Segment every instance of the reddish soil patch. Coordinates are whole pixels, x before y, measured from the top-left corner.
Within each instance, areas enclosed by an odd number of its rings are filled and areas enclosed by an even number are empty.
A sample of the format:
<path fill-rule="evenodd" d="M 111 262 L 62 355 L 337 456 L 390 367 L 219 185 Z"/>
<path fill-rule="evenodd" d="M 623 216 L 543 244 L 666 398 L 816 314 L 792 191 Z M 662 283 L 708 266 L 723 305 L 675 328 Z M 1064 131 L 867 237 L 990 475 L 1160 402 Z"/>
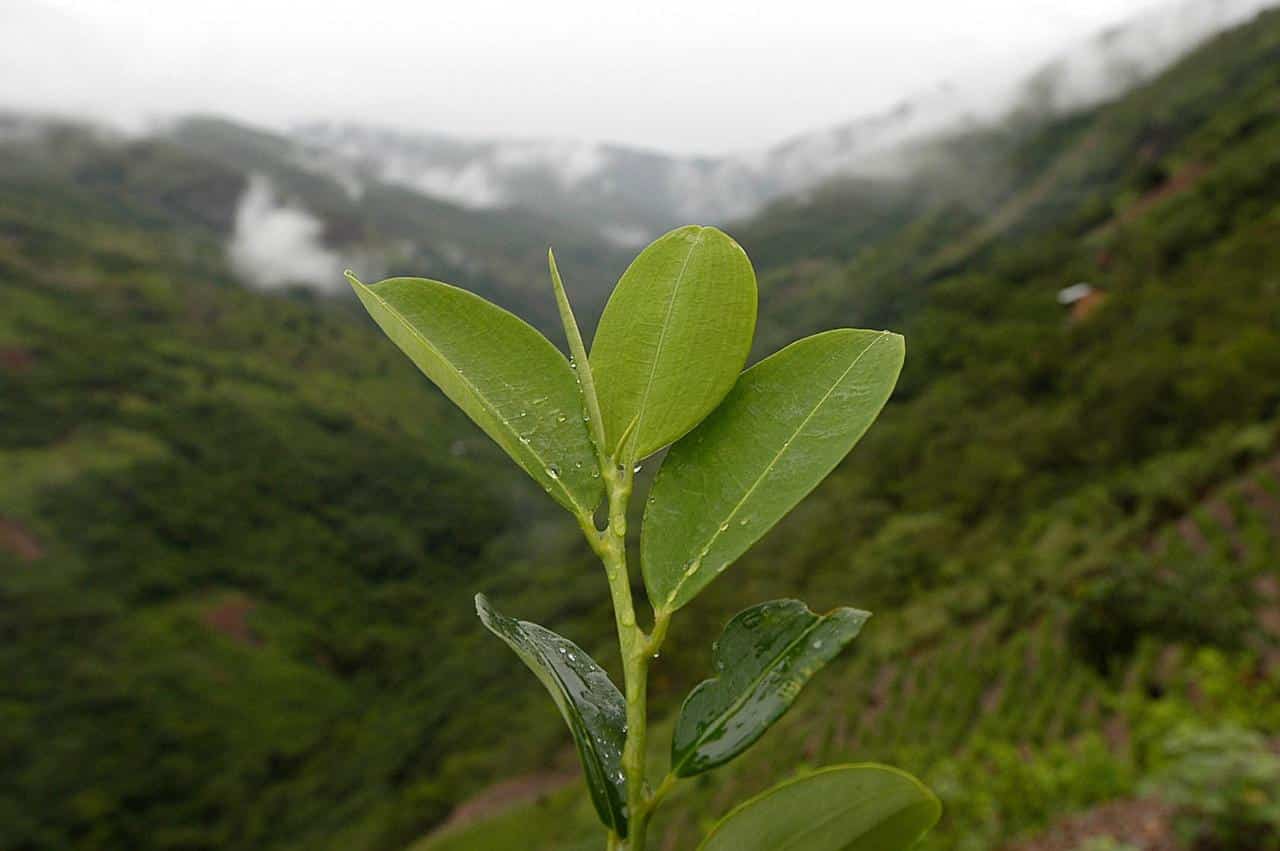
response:
<path fill-rule="evenodd" d="M 1248 557 L 1248 550 L 1241 536 L 1231 508 L 1221 499 L 1209 502 L 1206 506 L 1206 511 L 1225 533 L 1229 540 L 1233 552 L 1238 559 L 1243 560 Z"/>
<path fill-rule="evenodd" d="M 251 599 L 239 596 L 231 596 L 205 610 L 202 615 L 203 622 L 215 631 L 240 643 L 252 646 L 258 646 L 262 643 L 249 624 L 247 618 L 256 606 Z"/>
<path fill-rule="evenodd" d="M 1265 575 L 1255 578 L 1253 586 L 1257 594 L 1263 599 L 1280 601 L 1280 577 L 1273 575 Z"/>
<path fill-rule="evenodd" d="M 446 821 L 430 834 L 436 836 L 491 817 L 516 805 L 536 800 L 556 792 L 577 779 L 577 774 L 546 772 L 525 775 L 492 785 L 457 806 Z"/>
<path fill-rule="evenodd" d="M 1162 184 L 1148 192 L 1126 210 L 1121 217 L 1121 221 L 1128 222 L 1140 217 L 1157 204 L 1192 187 L 1209 170 L 1206 165 L 1199 163 L 1191 163 L 1181 169 Z"/>
<path fill-rule="evenodd" d="M 15 555 L 24 562 L 32 562 L 44 556 L 44 550 L 40 543 L 32 533 L 16 521 L 0 517 L 0 550 L 5 550 Z"/>
<path fill-rule="evenodd" d="M 1177 524 L 1178 534 L 1196 555 L 1204 555 L 1209 552 L 1210 546 L 1202 531 L 1194 518 L 1190 516 L 1185 516 Z"/>
<path fill-rule="evenodd" d="M 34 357 L 30 351 L 24 348 L 9 346 L 10 347 L 0 346 L 0 368 L 14 374 L 22 374 L 28 371 L 34 362 Z"/>
<path fill-rule="evenodd" d="M 1091 838 L 1108 837 L 1133 845 L 1142 851 L 1179 851 L 1170 823 L 1170 810 L 1168 806 L 1152 799 L 1135 799 L 1111 802 L 1060 821 L 1040 836 L 1007 846 L 1006 851 L 1072 851 Z"/>
<path fill-rule="evenodd" d="M 1247 483 L 1244 487 L 1244 494 L 1256 512 L 1264 517 L 1274 535 L 1280 536 L 1280 502 L 1259 483 L 1254 481 Z"/>

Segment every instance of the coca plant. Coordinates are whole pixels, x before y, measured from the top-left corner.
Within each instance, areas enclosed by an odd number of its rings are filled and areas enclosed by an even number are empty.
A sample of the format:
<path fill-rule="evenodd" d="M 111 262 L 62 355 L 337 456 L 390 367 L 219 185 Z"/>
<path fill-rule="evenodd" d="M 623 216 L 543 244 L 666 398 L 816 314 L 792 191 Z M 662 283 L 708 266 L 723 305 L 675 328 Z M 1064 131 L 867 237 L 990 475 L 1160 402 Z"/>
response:
<path fill-rule="evenodd" d="M 870 615 L 849 607 L 817 615 L 797 600 L 775 600 L 750 607 L 730 620 L 712 651 L 712 676 L 693 688 L 678 713 L 665 777 L 647 777 L 647 675 L 677 614 L 818 484 L 865 434 L 892 392 L 904 358 L 904 339 L 890 332 L 839 328 L 799 340 L 743 372 L 754 333 L 758 294 L 753 267 L 740 245 L 716 228 L 687 226 L 663 235 L 641 252 L 621 277 L 604 311 L 588 355 L 553 257 L 549 252 L 552 286 L 567 339 L 569 357 L 522 319 L 465 290 L 427 279 L 393 278 L 368 286 L 347 273 L 358 296 L 377 324 L 424 373 L 574 518 L 603 565 L 613 604 L 622 659 L 623 689 L 575 643 L 541 626 L 501 614 L 482 594 L 475 601 L 483 625 L 508 644 L 545 686 L 570 729 L 609 849 L 642 851 L 655 809 L 678 782 L 723 765 L 747 749 L 788 709 L 809 679 L 853 640 Z M 940 804 L 919 781 L 890 767 L 862 764 L 829 767 L 791 779 L 734 809 L 715 826 L 699 847 L 705 851 L 897 851 L 911 847 L 939 818 Z M 637 616 L 628 558 L 628 508 L 638 463 L 669 446 L 644 505 L 639 544 L 640 569 L 652 616 L 646 627 Z"/>

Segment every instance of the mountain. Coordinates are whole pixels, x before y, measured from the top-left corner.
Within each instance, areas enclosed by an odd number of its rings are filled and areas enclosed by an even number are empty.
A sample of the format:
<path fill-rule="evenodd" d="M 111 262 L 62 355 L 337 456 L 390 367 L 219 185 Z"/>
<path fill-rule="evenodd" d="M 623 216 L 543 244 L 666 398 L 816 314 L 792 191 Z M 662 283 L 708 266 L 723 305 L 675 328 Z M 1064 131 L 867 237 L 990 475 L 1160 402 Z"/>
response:
<path fill-rule="evenodd" d="M 914 146 L 937 137 L 1012 121 L 1042 120 L 1104 101 L 1151 78 L 1204 39 L 1270 4 L 1270 0 L 1179 0 L 1156 8 L 1074 47 L 1030 75 L 999 83 L 987 79 L 948 83 L 903 101 L 889 110 L 793 138 L 764 150 L 714 157 L 682 157 L 618 145 L 548 140 L 470 140 L 348 123 L 318 122 L 299 127 L 293 136 L 316 160 L 353 181 L 376 180 L 406 187 L 474 209 L 518 208 L 538 209 L 592 229 L 614 244 L 632 247 L 686 221 L 720 222 L 748 217 L 773 200 L 805 191 L 835 177 L 899 175 L 912 167 Z"/>
<path fill-rule="evenodd" d="M 625 256 L 591 232 L 540 213 L 522 209 L 469 209 L 391 184 L 363 180 L 358 191 L 339 173 L 316 164 L 287 137 L 221 119 L 196 117 L 178 120 L 142 134 L 125 134 L 97 124 L 20 112 L 0 112 L 0 174 L 25 186 L 73 179 L 76 190 L 101 205 L 127 198 L 140 216 L 185 226 L 224 246 L 236 277 L 261 288 L 295 287 L 345 295 L 344 268 L 351 267 L 370 280 L 397 274 L 429 274 L 465 286 L 511 308 L 520 309 L 545 328 L 558 327 L 554 306 L 546 299 L 546 247 L 554 245 L 563 263 L 579 270 L 578 288 L 587 318 L 602 308 L 601 296 L 624 267 Z"/>
<path fill-rule="evenodd" d="M 470 596 L 481 590 L 521 617 L 550 625 L 616 672 L 608 592 L 575 526 L 417 373 L 350 303 L 251 277 L 264 253 L 232 251 L 240 218 L 266 213 L 267 231 L 320 259 L 392 264 L 397 239 L 436 264 L 429 223 L 499 258 L 467 282 L 533 317 L 550 308 L 539 247 L 582 232 L 552 217 L 462 208 L 379 182 L 370 194 L 298 155 L 294 139 L 204 118 L 133 138 L 78 124 L 11 115 L 0 126 L 0 664 L 0 848 L 398 850 L 426 833 L 430 850 L 599 847 L 582 788 L 548 782 L 574 765 L 560 720 L 532 676 L 475 621 Z M 757 262 L 762 294 L 756 356 L 817 327 L 891 327 L 907 336 L 908 362 L 893 402 L 851 457 L 800 507 L 676 621 L 679 638 L 654 666 L 652 689 L 660 716 L 707 674 L 713 641 L 732 612 L 768 598 L 797 596 L 818 610 L 851 603 L 876 613 L 853 648 L 741 762 L 676 789 L 654 829 L 666 848 L 694 847 L 707 822 L 775 776 L 777 763 L 883 760 L 919 773 L 944 797 L 947 817 L 925 851 L 993 850 L 1069 812 L 1136 795 L 1164 764 L 1164 742 L 1176 729 L 1237 724 L 1280 737 L 1280 467 L 1280 103 L 1280 11 L 1223 33 L 1125 96 L 1047 120 L 975 128 L 921 146 L 908 174 L 856 176 L 774 204 L 731 229 Z M 617 274 L 560 257 L 575 297 Z M 1057 301 L 1062 289 L 1086 282 L 1101 295 L 1073 317 Z M 489 228 L 526 227 L 519 242 Z M 642 491 L 661 461 L 640 471 Z"/>

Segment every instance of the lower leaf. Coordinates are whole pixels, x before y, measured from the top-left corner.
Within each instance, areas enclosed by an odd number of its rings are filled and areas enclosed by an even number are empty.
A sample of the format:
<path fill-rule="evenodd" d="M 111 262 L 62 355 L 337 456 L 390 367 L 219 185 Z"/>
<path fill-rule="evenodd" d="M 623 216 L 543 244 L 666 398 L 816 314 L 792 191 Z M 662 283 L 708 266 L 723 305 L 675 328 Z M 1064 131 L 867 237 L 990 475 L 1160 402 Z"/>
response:
<path fill-rule="evenodd" d="M 682 704 L 673 736 L 671 766 L 677 776 L 692 776 L 728 762 L 751 745 L 788 710 L 810 678 L 854 639 L 869 616 L 868 612 L 842 607 L 819 617 L 798 600 L 776 600 L 750 607 L 731 618 L 715 645 L 713 656 L 714 677 L 699 684 Z"/>
<path fill-rule="evenodd" d="M 934 794 L 911 775 L 893 768 L 872 764 L 832 766 L 778 785 L 736 808 L 717 824 L 699 847 L 699 851 L 908 851 L 939 821 L 942 806 Z"/>
<path fill-rule="evenodd" d="M 571 731 L 580 757 L 589 791 L 598 814 L 605 826 L 621 837 L 627 836 L 627 790 L 621 760 L 626 734 L 626 707 L 624 698 L 603 669 L 574 643 L 536 624 L 507 617 L 493 608 L 483 593 L 475 597 L 477 613 L 486 627 L 510 646 L 547 688 Z"/>

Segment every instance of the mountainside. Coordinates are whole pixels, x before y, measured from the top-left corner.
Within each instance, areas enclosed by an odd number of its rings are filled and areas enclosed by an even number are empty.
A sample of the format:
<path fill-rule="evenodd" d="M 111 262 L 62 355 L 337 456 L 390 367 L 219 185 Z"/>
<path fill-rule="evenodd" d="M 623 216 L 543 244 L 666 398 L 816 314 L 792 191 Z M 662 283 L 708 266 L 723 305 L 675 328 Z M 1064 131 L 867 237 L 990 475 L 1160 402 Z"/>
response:
<path fill-rule="evenodd" d="M 900 176 L 915 166 L 914 146 L 939 136 L 1012 122 L 1038 121 L 1089 106 L 1118 95 L 1152 77 L 1209 36 L 1247 18 L 1272 0 L 1180 0 L 1159 7 L 1071 48 L 1028 77 L 995 83 L 988 79 L 950 83 L 908 99 L 889 110 L 788 139 L 767 149 L 715 157 L 683 157 L 607 144 L 545 140 L 468 140 L 346 123 L 318 122 L 300 127 L 294 137 L 318 160 L 358 181 L 372 179 L 403 186 L 475 209 L 522 207 L 542 210 L 594 230 L 615 244 L 635 246 L 684 221 L 720 222 L 752 215 L 773 199 L 805 191 L 837 176 Z"/>
<path fill-rule="evenodd" d="M 124 136 L 103 127 L 29 114 L 0 112 L 0 175 L 15 192 L 70 194 L 99 212 L 117 203 L 135 222 L 178 228 L 223 246 L 237 278 L 262 289 L 299 288 L 346 295 L 343 268 L 356 268 L 369 279 L 430 269 L 432 274 L 483 294 L 549 328 L 556 327 L 555 309 L 542 298 L 547 245 L 554 245 L 559 255 L 582 274 L 584 308 L 589 316 L 603 306 L 600 297 L 624 267 L 625 256 L 591 232 L 540 213 L 512 209 L 472 210 L 391 184 L 365 180 L 357 192 L 342 174 L 319 166 L 287 138 L 220 119 L 189 118 L 140 136 Z"/>
<path fill-rule="evenodd" d="M 541 255 L 553 243 L 574 296 L 615 277 L 590 250 L 566 258 L 580 230 L 545 217 L 460 209 L 389 185 L 351 187 L 295 154 L 292 141 L 216 121 L 179 124 L 160 136 L 121 140 L 84 127 L 10 118 L 0 125 L 0 669 L 0 848 L 396 850 L 456 816 L 452 829 L 422 841 L 431 851 L 598 847 L 585 795 L 555 780 L 575 759 L 538 683 L 475 621 L 470 596 L 480 590 L 520 617 L 553 625 L 614 671 L 608 592 L 574 526 L 345 302 L 243 279 L 233 242 L 243 209 L 299 211 L 269 221 L 288 238 L 376 265 L 444 278 L 467 270 L 430 241 L 446 228 L 488 264 L 461 281 L 537 319 L 553 310 Z M 878 759 L 904 766 L 938 789 L 948 813 L 927 851 L 996 849 L 1069 811 L 1136 794 L 1178 726 L 1232 723 L 1280 736 L 1280 384 L 1280 11 L 1223 34 L 1123 98 L 1049 121 L 973 130 L 921 148 L 918 170 L 892 181 L 864 175 L 779 204 L 732 229 L 761 271 L 760 352 L 822 326 L 891 327 L 907 335 L 908 363 L 896 396 L 862 444 L 802 506 L 679 618 L 679 642 L 654 665 L 653 694 L 667 711 L 707 672 L 711 643 L 732 611 L 770 597 L 797 595 L 817 610 L 850 603 L 876 613 L 853 649 L 740 764 L 678 789 L 654 830 L 665 848 L 693 848 L 707 821 L 761 785 L 782 752 L 819 762 Z M 1073 319 L 1056 300 L 1061 288 L 1088 281 L 1101 296 Z"/>
<path fill-rule="evenodd" d="M 1280 735 L 1280 12 L 1271 12 L 1210 42 L 1150 84 L 1101 107 L 1034 128 L 1002 128 L 948 140 L 907 183 L 857 179 L 775 207 L 732 229 L 762 268 L 758 353 L 816 329 L 844 325 L 890 327 L 907 335 L 907 367 L 891 405 L 861 445 L 811 498 L 681 619 L 682 650 L 657 668 L 658 687 L 674 700 L 705 671 L 711 642 L 731 611 L 772 596 L 797 596 L 818 608 L 852 603 L 875 613 L 849 659 L 741 764 L 685 789 L 657 832 L 665 848 L 693 847 L 706 823 L 771 778 L 773 767 L 798 751 L 812 764 L 879 759 L 919 773 L 943 796 L 946 816 L 924 849 L 1002 849 L 1067 813 L 1129 797 L 1160 771 L 1165 741 L 1182 727 L 1233 723 Z M 526 847 L 591 848 L 591 816 L 575 786 L 506 809 L 487 804 L 488 817 L 465 816 L 414 851 L 494 851 Z M 1075 317 L 1057 301 L 1063 287 L 1088 281 L 1101 296 Z M 461 812 L 487 811 L 484 797 Z M 1147 826 L 1169 837 L 1168 821 Z"/>

